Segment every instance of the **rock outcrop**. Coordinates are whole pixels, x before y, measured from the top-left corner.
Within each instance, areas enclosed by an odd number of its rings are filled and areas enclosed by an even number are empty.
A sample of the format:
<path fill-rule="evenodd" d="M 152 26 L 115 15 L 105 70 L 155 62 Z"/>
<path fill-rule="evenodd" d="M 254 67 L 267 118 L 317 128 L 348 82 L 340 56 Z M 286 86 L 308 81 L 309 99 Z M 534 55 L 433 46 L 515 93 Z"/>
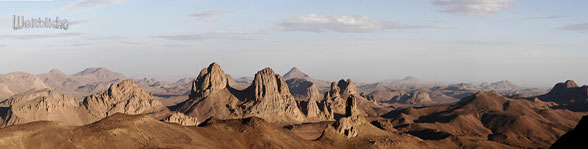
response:
<path fill-rule="evenodd" d="M 411 93 L 402 94 L 402 95 L 394 97 L 390 102 L 393 103 L 397 103 L 414 105 L 418 105 L 422 106 L 423 105 L 427 105 L 436 104 L 436 102 L 432 100 L 428 92 L 423 90 L 418 90 Z"/>
<path fill-rule="evenodd" d="M 212 117 L 219 119 L 227 119 L 242 118 L 243 112 L 240 106 L 243 102 L 241 92 L 231 88 L 228 84 L 228 78 L 224 72 L 218 64 L 212 63 L 207 67 L 202 69 L 199 75 L 192 83 L 192 87 L 189 99 L 175 106 L 176 111 L 181 112 L 189 116 L 193 116 L 200 120 L 203 120 Z"/>
<path fill-rule="evenodd" d="M 14 96 L 2 103 L 9 107 L 7 113 L 1 117 L 4 121 L 0 123 L 2 127 L 7 126 L 37 121 L 60 121 L 72 125 L 80 125 L 84 124 L 84 115 L 79 115 L 78 102 L 71 96 L 47 89 L 39 90 L 30 91 L 20 94 Z"/>
<path fill-rule="evenodd" d="M 313 85 L 311 85 L 307 90 L 308 101 L 306 101 L 306 108 L 301 108 L 306 114 L 307 118 L 311 119 L 322 120 L 332 120 L 334 117 L 333 111 L 327 106 L 325 102 L 320 100 L 321 98 L 320 93 L 319 93 L 317 88 Z M 306 109 L 306 112 L 304 111 L 304 109 Z"/>
<path fill-rule="evenodd" d="M 218 64 L 214 63 L 208 67 L 203 69 L 193 84 L 193 88 L 191 92 L 190 99 L 173 107 L 174 109 L 187 115 L 195 117 L 200 120 L 208 119 L 212 117 L 216 119 L 231 119 L 253 117 L 259 117 L 273 123 L 281 123 L 286 124 L 297 123 L 307 121 L 307 117 L 301 110 L 299 105 L 291 94 L 287 85 L 281 76 L 275 73 L 270 68 L 266 68 L 256 73 L 251 85 L 243 90 L 239 90 L 232 88 L 229 84 L 228 78 L 224 73 Z M 331 117 L 326 112 L 320 113 L 324 110 L 317 110 L 318 114 L 313 114 L 314 117 L 318 119 Z M 319 103 L 317 103 L 316 107 L 321 108 Z M 313 104 L 312 110 L 316 110 Z"/>
<path fill-rule="evenodd" d="M 357 110 L 357 100 L 355 96 L 351 95 L 347 98 L 345 111 L 345 117 L 340 118 L 334 125 L 335 129 L 342 135 L 349 137 L 353 137 L 357 136 L 359 132 L 358 133 L 359 128 L 358 127 L 366 122 L 364 117 L 360 115 L 360 112 L 358 108 Z"/>
<path fill-rule="evenodd" d="M 254 116 L 263 118 L 266 120 L 273 122 L 277 121 L 288 122 L 294 121 L 301 122 L 305 120 L 305 116 L 298 107 L 294 97 L 290 93 L 287 85 L 280 75 L 274 73 L 274 71 L 270 68 L 265 68 L 255 74 L 254 80 L 251 86 L 247 89 L 247 102 L 244 104 L 248 107 L 245 116 L 248 117 Z"/>
<path fill-rule="evenodd" d="M 168 111 L 166 107 L 160 101 L 156 99 L 149 93 L 140 88 L 131 80 L 124 80 L 116 84 L 112 83 L 106 91 L 88 96 L 83 100 L 83 105 L 89 113 L 97 119 L 101 119 L 115 113 L 134 114 L 155 114 L 155 113 Z"/>
<path fill-rule="evenodd" d="M 218 64 L 214 63 L 211 63 L 208 68 L 202 69 L 199 75 L 193 83 L 192 88 L 192 94 L 189 96 L 192 98 L 207 96 L 211 94 L 215 93 L 226 88 L 228 84 L 227 76 L 225 74 Z"/>
<path fill-rule="evenodd" d="M 173 114 L 164 119 L 164 121 L 170 123 L 174 123 L 179 124 L 185 126 L 195 126 L 199 124 L 199 122 L 197 119 L 197 118 L 185 115 L 185 114 L 177 112 L 174 112 Z"/>
<path fill-rule="evenodd" d="M 383 107 L 379 105 L 375 102 L 371 101 L 366 98 L 361 96 L 357 89 L 355 83 L 350 79 L 346 80 L 341 80 L 336 83 L 332 82 L 330 91 L 326 93 L 325 98 L 327 105 L 332 109 L 334 113 L 342 115 L 345 114 L 346 100 L 348 98 L 352 95 L 357 99 L 358 108 L 361 111 L 362 115 L 366 115 L 375 116 L 387 112 L 392 109 L 387 107 Z"/>

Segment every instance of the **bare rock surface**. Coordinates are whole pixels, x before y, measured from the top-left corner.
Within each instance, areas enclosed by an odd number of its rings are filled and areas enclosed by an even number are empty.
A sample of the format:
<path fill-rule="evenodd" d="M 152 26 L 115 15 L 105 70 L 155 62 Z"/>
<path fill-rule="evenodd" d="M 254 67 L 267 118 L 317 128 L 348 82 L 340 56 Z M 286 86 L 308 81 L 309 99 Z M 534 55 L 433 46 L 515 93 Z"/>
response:
<path fill-rule="evenodd" d="M 185 126 L 195 126 L 199 124 L 199 122 L 197 119 L 197 118 L 185 115 L 185 114 L 177 112 L 174 112 L 173 114 L 164 119 L 164 122 L 173 123 L 179 124 Z"/>
<path fill-rule="evenodd" d="M 85 118 L 79 114 L 79 104 L 73 97 L 54 91 L 47 89 L 42 90 L 38 90 L 26 92 L 12 97 L 2 104 L 8 104 L 8 112 L 3 116 L 4 121 L 0 123 L 2 127 L 7 126 L 37 121 L 60 121 L 72 125 L 83 125 Z"/>
<path fill-rule="evenodd" d="M 334 116 L 333 110 L 329 108 L 326 104 L 326 102 L 322 101 L 321 98 L 320 94 L 317 88 L 313 85 L 311 85 L 307 90 L 308 101 L 303 101 L 301 102 L 306 104 L 306 108 L 302 108 L 304 113 L 305 112 L 308 119 L 312 121 L 313 120 L 323 121 L 328 120 L 333 120 Z"/>
<path fill-rule="evenodd" d="M 360 112 L 358 108 L 357 110 L 357 99 L 353 96 L 355 95 L 350 95 L 352 96 L 349 96 L 346 102 L 346 112 L 345 117 L 340 118 L 334 125 L 335 129 L 342 135 L 349 137 L 354 137 L 358 135 L 359 126 L 365 124 L 366 122 L 365 118 L 364 117 L 360 115 Z"/>
<path fill-rule="evenodd" d="M 228 78 L 218 64 L 213 63 L 208 67 L 203 69 L 193 84 L 189 100 L 172 107 L 178 111 L 184 113 L 189 116 L 193 116 L 201 120 L 213 117 L 217 119 L 228 119 L 252 117 L 260 117 L 272 123 L 299 123 L 307 120 L 306 115 L 302 113 L 297 102 L 291 94 L 287 85 L 280 75 L 274 73 L 272 69 L 266 68 L 256 73 L 252 84 L 244 90 L 239 90 L 232 88 L 229 84 Z"/>
<path fill-rule="evenodd" d="M 346 80 L 341 80 L 336 83 L 332 82 L 330 91 L 326 93 L 325 98 L 327 105 L 337 114 L 344 115 L 345 111 L 344 110 L 346 106 L 346 99 L 353 95 L 357 100 L 358 109 L 361 109 L 362 115 L 376 116 L 388 112 L 393 108 L 382 106 L 375 102 L 369 100 L 365 97 L 361 96 L 361 93 L 357 89 L 354 82 L 350 79 Z"/>
<path fill-rule="evenodd" d="M 261 117 L 269 121 L 298 122 L 305 121 L 306 117 L 298 107 L 297 102 L 291 94 L 287 85 L 280 75 L 274 73 L 274 71 L 270 68 L 265 68 L 255 74 L 254 80 L 251 86 L 247 89 L 248 93 L 245 105 L 247 106 L 245 114 L 246 117 L 254 116 Z"/>
<path fill-rule="evenodd" d="M 239 105 L 243 103 L 240 91 L 233 89 L 228 86 L 227 76 L 217 63 L 212 63 L 207 68 L 203 68 L 197 78 L 192 83 L 192 88 L 190 94 L 189 99 L 175 106 L 176 111 L 184 113 L 189 116 L 193 116 L 200 120 L 204 120 L 213 117 L 220 119 L 229 119 L 242 117 L 243 113 L 241 108 Z"/>
<path fill-rule="evenodd" d="M 83 103 L 83 107 L 93 116 L 98 119 L 106 117 L 115 113 L 134 114 L 152 113 L 163 112 L 167 111 L 167 109 L 160 101 L 156 99 L 149 93 L 140 88 L 131 80 L 124 80 L 116 84 L 112 84 L 106 91 L 89 96 L 84 99 Z"/>

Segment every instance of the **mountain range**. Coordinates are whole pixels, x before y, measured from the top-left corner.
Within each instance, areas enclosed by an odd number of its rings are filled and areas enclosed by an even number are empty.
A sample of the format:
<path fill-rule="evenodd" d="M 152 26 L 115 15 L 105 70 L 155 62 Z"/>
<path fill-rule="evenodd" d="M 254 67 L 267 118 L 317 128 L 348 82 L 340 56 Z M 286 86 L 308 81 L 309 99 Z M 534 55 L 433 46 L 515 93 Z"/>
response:
<path fill-rule="evenodd" d="M 70 75 L 55 69 L 47 73 L 35 75 L 19 72 L 0 75 L 0 92 L 4 98 L 0 102 L 0 146 L 10 148 L 34 148 L 41 144 L 43 148 L 168 148 L 548 148 L 575 138 L 582 134 L 584 123 L 579 119 L 586 114 L 587 86 L 580 87 L 572 80 L 556 84 L 549 92 L 521 88 L 507 81 L 475 85 L 471 83 L 452 84 L 421 81 L 413 77 L 397 80 L 389 80 L 371 84 L 357 83 L 350 79 L 343 79 L 333 82 L 314 79 L 296 67 L 282 77 L 270 68 L 263 68 L 250 77 L 232 78 L 215 62 L 200 70 L 198 76 L 180 79 L 174 83 L 145 78 L 133 80 L 104 68 L 92 68 Z"/>

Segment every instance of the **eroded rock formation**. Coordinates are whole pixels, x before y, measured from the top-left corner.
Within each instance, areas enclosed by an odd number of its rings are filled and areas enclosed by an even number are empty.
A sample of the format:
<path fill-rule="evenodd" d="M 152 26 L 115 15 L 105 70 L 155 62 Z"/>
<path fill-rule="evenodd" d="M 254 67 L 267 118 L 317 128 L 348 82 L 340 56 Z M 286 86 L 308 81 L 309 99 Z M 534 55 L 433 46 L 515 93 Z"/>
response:
<path fill-rule="evenodd" d="M 340 118 L 334 125 L 335 129 L 342 135 L 344 135 L 348 137 L 353 137 L 357 136 L 359 132 L 358 133 L 359 128 L 358 127 L 366 122 L 363 116 L 360 115 L 360 112 L 358 108 L 357 110 L 357 101 L 356 96 L 352 95 L 347 98 L 345 111 L 345 117 Z"/>
<path fill-rule="evenodd" d="M 60 121 L 72 125 L 79 125 L 84 124 L 83 117 L 79 115 L 78 108 L 79 105 L 73 97 L 54 91 L 47 89 L 39 90 L 26 92 L 12 97 L 3 103 L 9 106 L 7 113 L 3 116 L 4 121 L 0 122 L 1 126 L 7 126 L 37 121 Z"/>
<path fill-rule="evenodd" d="M 106 91 L 88 96 L 83 100 L 83 105 L 91 115 L 98 119 L 100 119 L 115 113 L 134 114 L 156 113 L 157 112 L 166 111 L 167 109 L 160 101 L 156 99 L 149 93 L 140 88 L 131 80 L 124 80 L 116 84 L 112 84 Z"/>
<path fill-rule="evenodd" d="M 174 112 L 173 114 L 163 120 L 166 122 L 171 123 L 175 123 L 186 126 L 194 126 L 199 124 L 199 122 L 197 119 L 197 118 L 185 115 L 185 114 L 178 112 Z"/>
<path fill-rule="evenodd" d="M 266 68 L 256 73 L 253 83 L 247 90 L 248 94 L 247 99 L 247 103 L 244 104 L 248 106 L 245 116 L 248 117 L 254 116 L 261 117 L 269 121 L 296 121 L 301 122 L 305 120 L 305 116 L 298 107 L 294 97 L 290 93 L 287 85 L 280 75 L 274 73 L 274 71 L 270 68 Z"/>

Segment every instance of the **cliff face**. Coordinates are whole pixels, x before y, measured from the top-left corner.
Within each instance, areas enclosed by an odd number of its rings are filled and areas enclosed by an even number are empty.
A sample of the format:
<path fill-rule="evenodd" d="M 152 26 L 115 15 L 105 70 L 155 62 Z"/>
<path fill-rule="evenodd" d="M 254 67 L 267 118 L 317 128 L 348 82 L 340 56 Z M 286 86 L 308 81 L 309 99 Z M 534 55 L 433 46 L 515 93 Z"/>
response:
<path fill-rule="evenodd" d="M 305 116 L 298 107 L 297 103 L 294 98 L 290 93 L 287 85 L 280 75 L 274 73 L 271 68 L 266 68 L 256 73 L 253 83 L 248 89 L 247 103 L 244 104 L 248 106 L 245 117 L 254 116 L 261 117 L 269 121 L 296 121 L 301 122 L 305 120 Z"/>

